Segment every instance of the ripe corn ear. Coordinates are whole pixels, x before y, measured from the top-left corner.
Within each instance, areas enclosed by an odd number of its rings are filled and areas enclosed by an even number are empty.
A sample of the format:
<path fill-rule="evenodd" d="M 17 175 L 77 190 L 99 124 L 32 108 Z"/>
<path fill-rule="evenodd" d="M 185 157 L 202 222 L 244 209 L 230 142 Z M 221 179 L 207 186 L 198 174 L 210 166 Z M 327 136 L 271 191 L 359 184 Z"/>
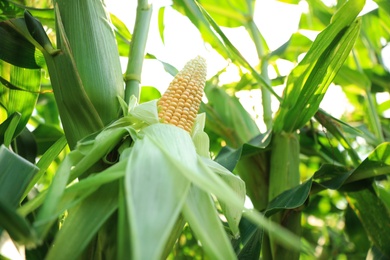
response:
<path fill-rule="evenodd" d="M 171 124 L 179 127 L 189 132 L 191 132 L 200 105 L 206 78 L 206 60 L 198 55 L 197 57 L 189 61 L 182 70 L 178 73 L 170 84 L 167 90 L 163 95 L 158 102 L 158 108 L 160 121 L 163 123 Z"/>

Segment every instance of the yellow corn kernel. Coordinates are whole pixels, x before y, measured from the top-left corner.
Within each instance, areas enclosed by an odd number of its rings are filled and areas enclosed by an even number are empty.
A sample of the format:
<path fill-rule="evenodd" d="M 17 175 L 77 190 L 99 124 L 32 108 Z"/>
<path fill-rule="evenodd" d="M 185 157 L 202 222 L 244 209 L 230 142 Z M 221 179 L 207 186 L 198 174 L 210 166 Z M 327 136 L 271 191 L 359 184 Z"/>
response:
<path fill-rule="evenodd" d="M 206 60 L 198 55 L 197 57 L 189 61 L 182 70 L 178 73 L 170 84 L 166 92 L 162 96 L 158 102 L 159 117 L 161 122 L 175 125 L 189 132 L 191 132 L 201 101 L 206 78 Z"/>

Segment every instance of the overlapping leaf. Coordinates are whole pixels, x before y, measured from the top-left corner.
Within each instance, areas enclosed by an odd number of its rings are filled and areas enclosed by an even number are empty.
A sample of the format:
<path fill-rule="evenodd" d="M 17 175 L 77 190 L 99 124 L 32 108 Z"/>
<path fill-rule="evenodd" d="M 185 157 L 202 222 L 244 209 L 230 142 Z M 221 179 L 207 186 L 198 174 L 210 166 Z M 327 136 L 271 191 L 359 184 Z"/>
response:
<path fill-rule="evenodd" d="M 359 20 L 355 21 L 355 19 L 364 5 L 365 1 L 349 1 L 335 14 L 330 25 L 317 37 L 309 51 L 304 58 L 294 70 L 289 75 L 286 88 L 284 92 L 284 98 L 280 106 L 278 113 L 275 118 L 274 131 L 285 131 L 289 132 L 300 128 L 315 114 L 324 95 L 329 85 L 347 57 L 355 42 L 355 40 L 359 33 L 360 24 Z"/>

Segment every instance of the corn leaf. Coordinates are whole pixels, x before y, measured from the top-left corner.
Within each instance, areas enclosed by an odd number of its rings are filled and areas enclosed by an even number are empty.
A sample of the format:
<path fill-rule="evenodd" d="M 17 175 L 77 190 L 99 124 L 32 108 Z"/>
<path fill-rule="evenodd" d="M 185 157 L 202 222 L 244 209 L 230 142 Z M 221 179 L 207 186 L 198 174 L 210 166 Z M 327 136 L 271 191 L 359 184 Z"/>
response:
<path fill-rule="evenodd" d="M 271 138 L 271 132 L 266 132 L 268 133 L 258 135 L 247 143 L 243 144 L 239 149 L 233 149 L 227 146 L 223 147 L 215 159 L 215 161 L 222 165 L 231 171 L 233 171 L 241 177 L 245 183 L 246 187 L 246 192 L 255 208 L 259 210 L 265 209 L 268 203 L 268 185 L 269 161 L 267 152 Z"/>
<path fill-rule="evenodd" d="M 165 71 L 170 74 L 170 75 L 174 77 L 179 71 L 172 65 L 157 58 L 156 56 L 149 53 L 148 52 L 145 56 L 145 59 L 153 59 L 159 61 L 163 66 Z"/>
<path fill-rule="evenodd" d="M 61 51 L 55 50 L 51 46 L 42 46 L 30 35 L 24 19 L 15 19 L 7 21 L 12 29 L 31 43 L 44 54 L 48 68 L 52 85 L 60 114 L 63 127 L 69 143 L 70 147 L 74 148 L 76 142 L 85 136 L 102 128 L 103 124 L 99 116 L 85 92 L 80 78 L 70 49 L 63 29 L 60 16 L 57 16 L 59 29 L 58 30 L 58 37 L 62 38 L 63 45 Z M 40 26 L 34 22 L 33 26 Z M 31 14 L 25 13 L 26 17 Z"/>
<path fill-rule="evenodd" d="M 347 182 L 352 182 L 386 174 L 389 174 L 390 164 L 390 143 L 386 142 L 379 145 L 376 149 L 371 152 L 368 156 L 353 172 Z"/>
<path fill-rule="evenodd" d="M 37 243 L 34 231 L 29 222 L 23 217 L 16 212 L 14 208 L 0 198 L 0 237 L 2 237 L 2 228 L 4 228 L 8 233 L 13 240 L 18 242 L 28 247 L 33 246 Z"/>
<path fill-rule="evenodd" d="M 236 192 L 217 175 L 199 158 L 193 158 L 187 161 L 183 161 L 182 157 L 189 154 L 196 155 L 195 149 L 189 135 L 181 129 L 174 126 L 162 124 L 156 124 L 145 128 L 142 132 L 142 138 L 150 138 L 155 145 L 155 149 L 159 149 L 165 155 L 165 159 L 173 166 L 171 170 L 179 172 L 199 188 L 207 193 L 215 195 L 219 202 L 228 204 L 233 207 L 243 209 L 244 200 L 237 195 Z M 298 241 L 296 236 L 277 225 L 265 219 L 265 217 L 253 211 L 246 211 L 246 216 L 252 221 L 267 231 L 272 233 L 277 232 L 274 237 L 282 243 L 299 250 L 308 250 L 305 246 L 292 241 Z M 181 153 L 176 150 L 170 149 L 175 142 L 179 142 L 186 147 L 181 147 L 186 151 Z"/>
<path fill-rule="evenodd" d="M 254 69 L 238 50 L 230 41 L 223 32 L 213 19 L 204 8 L 200 4 L 196 4 L 198 9 L 200 10 L 202 14 L 207 20 L 208 25 L 216 32 L 216 36 L 221 38 L 226 47 L 230 54 L 229 58 L 235 63 L 244 67 L 248 69 L 256 80 L 275 96 L 279 100 L 281 99 L 272 88 L 269 84 L 267 80 Z"/>
<path fill-rule="evenodd" d="M 295 209 L 301 207 L 307 200 L 309 196 L 312 185 L 312 179 L 310 179 L 297 186 L 282 193 L 269 202 L 269 204 L 265 212 L 265 215 L 269 216 L 283 209 Z"/>
<path fill-rule="evenodd" d="M 118 47 L 119 55 L 124 57 L 128 57 L 130 43 L 132 36 L 125 24 L 116 16 L 114 14 L 110 13 L 110 18 L 113 24 L 117 43 Z"/>
<path fill-rule="evenodd" d="M 247 111 L 243 107 L 237 98 L 230 96 L 225 92 L 219 88 L 208 83 L 205 88 L 205 92 L 208 99 L 209 103 L 200 108 L 208 107 L 200 110 L 206 112 L 208 125 L 211 131 L 221 134 L 227 142 L 229 146 L 236 147 L 248 141 L 259 134 L 261 134 L 256 124 Z"/>
<path fill-rule="evenodd" d="M 231 56 L 229 51 L 223 43 L 215 34 L 209 24 L 206 18 L 202 14 L 197 5 L 194 1 L 182 0 L 174 0 L 173 3 L 173 7 L 180 12 L 190 19 L 193 24 L 198 28 L 201 33 L 204 40 L 212 45 L 212 47 L 220 53 L 223 57 L 227 59 Z"/>
<path fill-rule="evenodd" d="M 4 146 L 9 147 L 15 135 L 15 132 L 20 120 L 21 114 L 17 112 L 13 114 L 8 116 L 6 120 L 0 124 L 0 144 L 4 144 Z"/>
<path fill-rule="evenodd" d="M 63 226 L 57 235 L 54 241 L 54 245 L 49 251 L 45 259 L 67 259 L 76 258 L 80 256 L 96 234 L 109 217 L 114 213 L 118 206 L 118 182 L 114 182 L 101 187 L 82 202 L 68 212 L 68 216 Z"/>
<path fill-rule="evenodd" d="M 243 200 L 245 200 L 245 183 L 235 175 L 217 163 L 209 159 L 205 158 L 201 158 L 204 163 L 214 172 L 220 176 L 220 177 L 236 194 L 239 197 Z M 236 239 L 239 235 L 239 224 L 241 219 L 242 211 L 242 207 L 236 207 L 233 205 L 227 204 L 223 202 L 220 202 L 221 207 L 227 220 L 232 233 Z"/>
<path fill-rule="evenodd" d="M 176 127 L 158 124 L 145 128 L 140 139 L 136 141 L 134 147 L 131 148 L 129 156 L 126 160 L 128 161 L 128 166 L 125 179 L 125 189 L 131 235 L 132 253 L 134 259 L 156 259 L 161 257 L 166 243 L 177 219 L 184 203 L 191 183 L 177 171 L 171 161 L 167 160 L 168 155 L 163 152 L 156 142 L 162 143 L 159 139 L 166 139 L 165 143 L 170 143 L 169 147 L 165 147 L 169 152 L 170 156 L 176 156 L 191 165 L 196 157 L 194 149 L 188 150 L 193 146 L 192 142 L 187 133 L 182 130 L 175 131 Z"/>
<path fill-rule="evenodd" d="M 364 6 L 365 0 L 348 1 L 334 16 L 331 24 L 322 32 L 317 37 L 309 51 L 304 58 L 299 64 L 290 74 L 288 78 L 283 100 L 275 118 L 274 131 L 278 132 L 283 131 L 291 132 L 301 127 L 315 114 L 324 95 L 329 85 L 344 62 L 353 46 L 360 29 L 360 20 L 354 21 L 356 17 Z"/>
<path fill-rule="evenodd" d="M 68 182 L 69 177 L 72 166 L 82 159 L 82 155 L 78 152 L 73 152 L 68 155 L 63 161 L 60 166 L 49 188 L 45 201 L 42 206 L 38 213 L 37 217 L 34 223 L 34 227 L 37 231 L 37 234 L 40 239 L 43 239 L 58 216 L 59 215 L 55 215 L 55 211 L 58 202 L 61 198 Z"/>
<path fill-rule="evenodd" d="M 308 244 L 308 242 L 302 239 L 298 238 L 295 234 L 265 217 L 265 216 L 254 210 L 247 210 L 243 212 L 243 217 L 255 224 L 259 227 L 263 228 L 266 233 L 272 234 L 274 239 L 279 243 L 285 247 L 288 248 L 303 252 L 309 255 L 314 256 L 314 249 L 312 245 Z"/>
<path fill-rule="evenodd" d="M 386 257 L 390 257 L 390 249 L 388 246 L 390 242 L 390 236 L 388 232 L 388 225 L 390 222 L 390 214 L 386 206 L 381 199 L 380 199 L 371 185 L 362 190 L 356 191 L 351 191 L 347 193 L 347 198 L 349 203 L 354 210 L 357 214 L 370 239 L 373 243 Z"/>
<path fill-rule="evenodd" d="M 210 195 L 194 186 L 192 186 L 188 194 L 186 202 L 183 208 L 183 216 L 188 222 L 195 234 L 202 244 L 208 256 L 213 259 L 234 259 L 235 255 L 219 217 Z"/>
<path fill-rule="evenodd" d="M 232 172 L 241 158 L 248 156 L 255 155 L 264 151 L 268 146 L 271 140 L 271 131 L 263 134 L 259 134 L 247 143 L 244 143 L 241 147 L 237 149 L 233 149 L 227 146 L 223 147 L 220 152 L 215 159 L 216 163 L 217 162 Z"/>
<path fill-rule="evenodd" d="M 259 257 L 261 248 L 263 235 L 264 234 L 263 230 L 255 225 L 245 218 L 243 218 L 240 223 L 240 236 L 237 240 L 233 240 L 233 245 L 238 259 L 254 259 Z"/>
<path fill-rule="evenodd" d="M 298 32 L 293 34 L 292 35 L 288 41 L 277 49 L 271 52 L 270 57 L 276 56 L 288 60 L 292 62 L 296 62 L 298 60 L 298 56 L 302 53 L 303 53 L 307 52 L 312 44 L 312 42 L 310 39 Z"/>
<path fill-rule="evenodd" d="M 38 171 L 39 169 L 34 165 L 24 159 L 16 154 L 7 149 L 4 145 L 0 145 L 0 165 L 2 165 L 0 172 L 0 200 L 4 201 L 13 208 L 16 208 L 19 204 L 23 194 L 29 182 Z"/>
<path fill-rule="evenodd" d="M 58 126 L 60 124 L 54 124 L 48 123 L 44 122 L 46 123 L 39 124 L 32 132 L 33 135 L 38 147 L 37 154 L 38 156 L 42 155 L 59 140 L 64 137 L 64 133 L 63 132 Z"/>
<path fill-rule="evenodd" d="M 163 43 L 164 45 L 165 43 L 164 38 L 164 34 L 165 26 L 164 21 L 165 7 L 160 7 L 159 11 L 158 12 L 158 26 L 160 37 Z"/>
<path fill-rule="evenodd" d="M 340 143 L 346 150 L 348 153 L 354 164 L 356 165 L 360 163 L 360 159 L 357 153 L 353 148 L 349 141 L 348 140 L 342 132 L 341 126 L 338 125 L 338 121 L 336 121 L 333 117 L 326 113 L 320 110 L 315 114 L 315 116 L 316 120 L 322 124 Z"/>
<path fill-rule="evenodd" d="M 254 1 L 223 1 L 223 2 L 216 0 L 210 1 L 198 1 L 213 18 L 219 26 L 229 27 L 233 27 L 246 26 L 252 18 L 253 14 L 253 9 Z"/>
<path fill-rule="evenodd" d="M 13 30 L 10 26 L 8 22 L 0 22 L 0 34 L 2 35 L 2 39 L 0 42 L 0 59 L 6 61 L 6 62 L 19 67 L 29 69 L 37 69 L 41 68 L 44 64 L 44 57 L 42 53 L 29 41 L 25 38 Z"/>
<path fill-rule="evenodd" d="M 35 234 L 33 229 L 27 220 L 25 219 L 15 211 L 20 202 L 28 183 L 38 170 L 36 166 L 32 164 L 16 154 L 7 149 L 4 145 L 0 145 L 0 164 L 1 166 L 0 171 L 0 233 L 2 232 L 1 228 L 6 229 L 10 236 L 17 241 L 21 243 L 24 243 L 29 246 L 36 243 Z"/>
<path fill-rule="evenodd" d="M 67 184 L 87 171 L 97 162 L 101 159 L 116 146 L 123 137 L 128 133 L 128 129 L 119 127 L 115 127 L 115 125 L 121 125 L 126 118 L 122 118 L 96 136 L 93 134 L 94 139 L 89 140 L 90 137 L 85 138 L 77 147 L 77 149 L 68 154 L 59 167 L 46 196 L 45 202 L 39 212 L 34 225 L 37 229 L 37 233 L 40 238 L 44 237 L 55 219 L 57 206 L 63 194 Z"/>
<path fill-rule="evenodd" d="M 31 116 L 37 100 L 40 87 L 41 73 L 40 69 L 27 69 L 19 67 L 0 61 L 0 93 L 3 93 L 0 97 L 0 103 L 6 110 L 9 116 L 16 112 L 21 114 L 19 123 L 14 133 L 14 138 L 19 134 L 26 125 Z"/>

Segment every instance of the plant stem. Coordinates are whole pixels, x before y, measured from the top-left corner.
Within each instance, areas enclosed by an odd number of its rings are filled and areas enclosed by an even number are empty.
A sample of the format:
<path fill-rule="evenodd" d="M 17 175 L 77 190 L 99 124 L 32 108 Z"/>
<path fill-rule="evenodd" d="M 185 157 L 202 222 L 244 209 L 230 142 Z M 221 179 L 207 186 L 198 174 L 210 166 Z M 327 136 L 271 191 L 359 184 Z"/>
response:
<path fill-rule="evenodd" d="M 131 42 L 130 47 L 129 59 L 124 79 L 126 84 L 125 89 L 125 100 L 129 105 L 130 97 L 133 95 L 139 99 L 140 91 L 140 86 L 142 68 L 148 34 L 152 11 L 152 5 L 146 0 L 138 0 L 136 19 Z"/>
<path fill-rule="evenodd" d="M 290 133 L 282 132 L 273 134 L 269 183 L 269 202 L 283 192 L 298 185 L 300 181 L 299 167 L 300 161 L 299 156 L 300 146 L 298 133 Z M 299 236 L 301 231 L 301 215 L 300 211 L 284 210 L 271 216 L 271 219 L 288 229 Z M 269 236 L 272 255 L 273 259 L 299 259 L 299 252 L 285 248 L 276 242 L 274 237 L 271 235 Z"/>
<path fill-rule="evenodd" d="M 271 86 L 270 81 L 268 74 L 268 61 L 266 57 L 265 58 L 266 54 L 269 50 L 264 38 L 261 34 L 258 28 L 252 18 L 247 24 L 246 28 L 251 37 L 254 42 L 259 60 L 260 64 L 260 72 L 267 84 Z M 268 130 L 272 128 L 272 119 L 271 98 L 271 94 L 269 90 L 265 86 L 261 85 L 262 98 L 263 112 L 263 119 L 267 129 Z"/>

